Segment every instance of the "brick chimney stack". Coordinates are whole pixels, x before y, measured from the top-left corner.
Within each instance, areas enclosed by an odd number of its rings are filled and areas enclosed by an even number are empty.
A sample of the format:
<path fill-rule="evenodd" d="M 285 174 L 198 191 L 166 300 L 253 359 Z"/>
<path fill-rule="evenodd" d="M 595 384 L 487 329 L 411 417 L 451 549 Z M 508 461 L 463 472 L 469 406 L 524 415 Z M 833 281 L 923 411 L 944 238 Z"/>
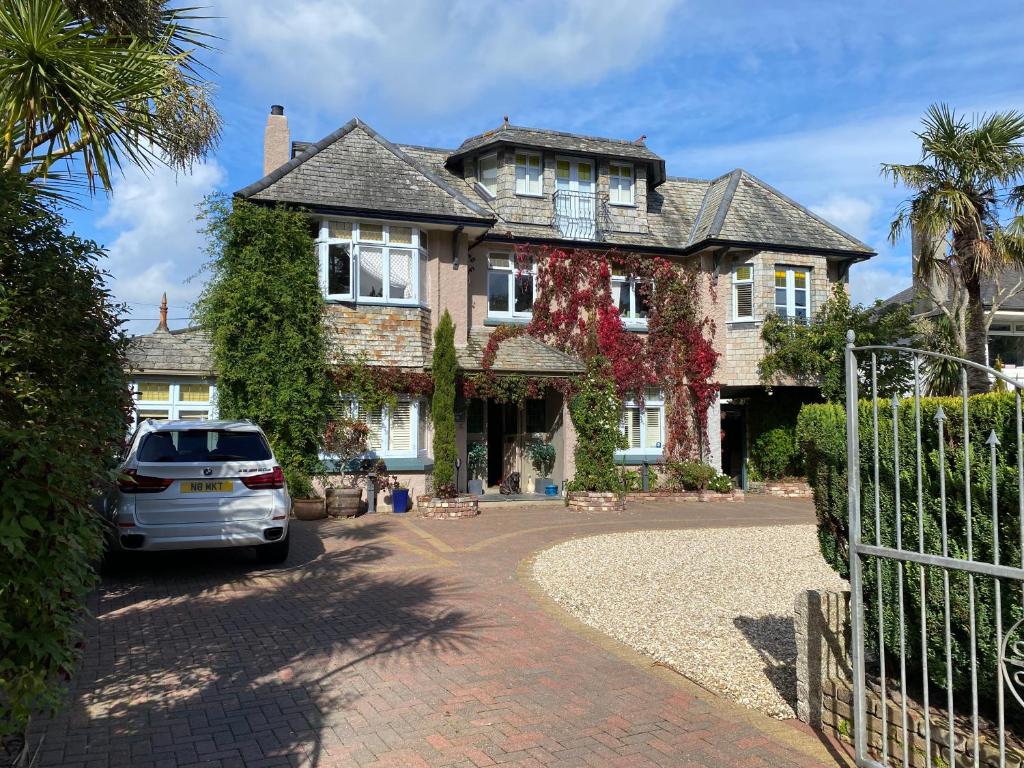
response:
<path fill-rule="evenodd" d="M 291 159 L 290 140 L 287 118 L 284 114 L 284 107 L 280 105 L 272 105 L 265 128 L 264 141 L 263 174 L 267 175 Z"/>
<path fill-rule="evenodd" d="M 160 318 L 158 326 L 156 330 L 159 331 L 169 332 L 167 321 L 168 309 L 166 291 L 162 296 L 160 307 Z"/>

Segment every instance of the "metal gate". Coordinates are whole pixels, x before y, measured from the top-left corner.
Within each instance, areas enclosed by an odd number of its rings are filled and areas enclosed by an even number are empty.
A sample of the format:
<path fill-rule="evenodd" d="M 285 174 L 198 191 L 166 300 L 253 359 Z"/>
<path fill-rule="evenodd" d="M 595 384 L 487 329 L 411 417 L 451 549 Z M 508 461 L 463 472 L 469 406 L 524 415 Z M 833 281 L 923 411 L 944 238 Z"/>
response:
<path fill-rule="evenodd" d="M 853 736 L 857 766 L 1006 766 L 1017 735 L 1024 738 L 1024 440 L 1022 436 L 1022 385 L 999 372 L 959 358 L 903 347 L 854 345 L 854 333 L 849 331 L 845 353 L 853 699 Z M 968 369 L 982 371 L 1008 392 L 1002 401 L 978 404 L 968 398 Z M 921 401 L 932 379 L 943 373 L 960 391 L 953 399 Z M 858 390 L 862 382 L 868 393 L 862 400 Z"/>

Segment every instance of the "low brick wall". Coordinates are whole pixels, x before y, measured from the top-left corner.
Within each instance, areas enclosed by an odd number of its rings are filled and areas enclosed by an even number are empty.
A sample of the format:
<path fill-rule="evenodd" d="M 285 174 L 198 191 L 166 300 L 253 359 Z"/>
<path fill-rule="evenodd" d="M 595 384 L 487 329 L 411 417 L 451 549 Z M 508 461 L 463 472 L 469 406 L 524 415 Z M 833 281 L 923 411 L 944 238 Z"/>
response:
<path fill-rule="evenodd" d="M 745 497 L 743 490 L 735 489 L 729 493 L 721 493 L 710 491 L 703 493 L 696 491 L 664 491 L 632 492 L 627 493 L 625 497 L 627 501 L 641 502 L 646 501 L 673 501 L 706 502 L 743 502 Z"/>
<path fill-rule="evenodd" d="M 849 635 L 849 593 L 807 591 L 797 596 L 794 617 L 797 651 L 797 715 L 800 720 L 818 728 L 832 732 L 849 743 L 853 737 L 853 698 Z M 926 767 L 925 714 L 922 706 L 908 698 L 909 768 Z M 903 743 L 902 712 L 897 695 L 889 691 L 887 709 L 889 765 L 903 766 Z M 881 698 L 876 684 L 871 683 L 866 691 L 867 707 L 867 742 L 875 758 L 880 760 L 883 735 Z M 943 711 L 931 708 L 931 743 L 932 765 L 946 765 L 948 761 L 947 719 Z M 972 725 L 968 718 L 958 717 L 955 723 L 955 745 L 958 765 L 973 765 L 973 746 Z M 979 740 L 980 765 L 986 768 L 999 767 L 998 734 L 993 726 L 982 723 Z M 1008 734 L 1005 766 L 1015 768 L 1024 765 L 1024 744 Z"/>
<path fill-rule="evenodd" d="M 624 510 L 625 506 L 623 497 L 616 493 L 582 492 L 569 492 L 567 499 L 567 504 L 569 511 L 582 513 L 599 512 L 618 512 Z"/>
<path fill-rule="evenodd" d="M 439 519 L 452 519 L 476 516 L 480 514 L 477 497 L 467 496 L 462 496 L 448 499 L 436 498 L 429 496 L 419 496 L 417 500 L 417 510 L 420 517 Z"/>
<path fill-rule="evenodd" d="M 749 492 L 753 494 L 761 494 L 784 498 L 813 498 L 813 490 L 807 482 L 802 480 L 792 481 L 751 482 Z"/>

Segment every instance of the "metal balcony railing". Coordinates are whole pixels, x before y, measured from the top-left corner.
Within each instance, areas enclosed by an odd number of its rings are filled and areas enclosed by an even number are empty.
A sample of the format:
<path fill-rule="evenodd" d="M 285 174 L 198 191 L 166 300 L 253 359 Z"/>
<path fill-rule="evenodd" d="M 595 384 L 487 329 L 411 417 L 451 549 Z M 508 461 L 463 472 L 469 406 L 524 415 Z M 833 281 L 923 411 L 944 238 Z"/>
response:
<path fill-rule="evenodd" d="M 607 228 L 607 214 L 604 208 L 604 202 L 594 193 L 560 189 L 555 191 L 553 199 L 555 225 L 563 238 L 593 241 L 604 241 Z"/>

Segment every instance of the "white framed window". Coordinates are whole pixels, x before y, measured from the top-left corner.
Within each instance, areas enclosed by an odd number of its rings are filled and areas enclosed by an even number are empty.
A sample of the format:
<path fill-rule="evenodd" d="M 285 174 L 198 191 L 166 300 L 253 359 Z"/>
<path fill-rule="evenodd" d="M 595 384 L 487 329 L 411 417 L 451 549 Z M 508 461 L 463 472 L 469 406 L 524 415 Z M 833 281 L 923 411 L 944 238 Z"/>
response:
<path fill-rule="evenodd" d="M 617 453 L 621 454 L 640 454 L 661 453 L 665 438 L 664 432 L 665 426 L 665 405 L 662 390 L 647 389 L 642 406 L 634 400 L 624 402 L 621 429 L 626 439 L 626 449 Z"/>
<path fill-rule="evenodd" d="M 634 170 L 632 164 L 612 163 L 609 166 L 609 202 L 614 205 L 634 206 L 635 202 L 634 191 Z"/>
<path fill-rule="evenodd" d="M 733 312 L 733 321 L 754 320 L 753 303 L 753 267 L 750 263 L 734 266 L 732 274 Z"/>
<path fill-rule="evenodd" d="M 612 297 L 618 308 L 620 316 L 626 326 L 633 326 L 646 327 L 649 315 L 648 285 L 634 276 L 623 273 L 616 268 L 612 269 Z"/>
<path fill-rule="evenodd" d="M 132 387 L 134 406 L 134 426 L 145 419 L 168 420 L 193 420 L 213 418 L 217 415 L 214 403 L 215 387 L 209 380 L 180 378 L 170 379 L 145 378 L 134 381 Z"/>
<path fill-rule="evenodd" d="M 517 265 L 513 254 L 509 252 L 493 252 L 488 255 L 488 318 L 531 318 L 535 292 L 536 270 L 534 263 L 527 270 Z"/>
<path fill-rule="evenodd" d="M 322 285 L 326 299 L 366 303 L 417 305 L 426 293 L 426 233 L 413 226 L 342 220 L 326 219 L 321 222 L 317 244 Z"/>
<path fill-rule="evenodd" d="M 497 196 L 497 179 L 498 169 L 497 154 L 493 153 L 481 157 L 478 163 L 478 172 L 477 177 L 480 187 L 492 197 Z"/>
<path fill-rule="evenodd" d="M 542 158 L 539 153 L 520 151 L 515 151 L 516 195 L 540 196 L 543 194 L 543 173 Z"/>
<path fill-rule="evenodd" d="M 988 364 L 993 367 L 998 359 L 1004 366 L 1015 367 L 1024 366 L 1024 324 L 991 323 L 988 334 Z"/>
<path fill-rule="evenodd" d="M 369 428 L 368 443 L 370 454 L 386 459 L 392 458 L 424 456 L 426 452 L 425 425 L 425 415 L 421 401 L 415 398 L 399 396 L 394 405 L 370 409 L 350 396 L 343 396 L 341 408 L 349 411 L 351 416 L 366 424 Z"/>
<path fill-rule="evenodd" d="M 810 315 L 809 291 L 810 285 L 810 272 L 809 268 L 776 266 L 774 282 L 775 288 L 775 313 L 796 323 L 806 323 Z"/>

